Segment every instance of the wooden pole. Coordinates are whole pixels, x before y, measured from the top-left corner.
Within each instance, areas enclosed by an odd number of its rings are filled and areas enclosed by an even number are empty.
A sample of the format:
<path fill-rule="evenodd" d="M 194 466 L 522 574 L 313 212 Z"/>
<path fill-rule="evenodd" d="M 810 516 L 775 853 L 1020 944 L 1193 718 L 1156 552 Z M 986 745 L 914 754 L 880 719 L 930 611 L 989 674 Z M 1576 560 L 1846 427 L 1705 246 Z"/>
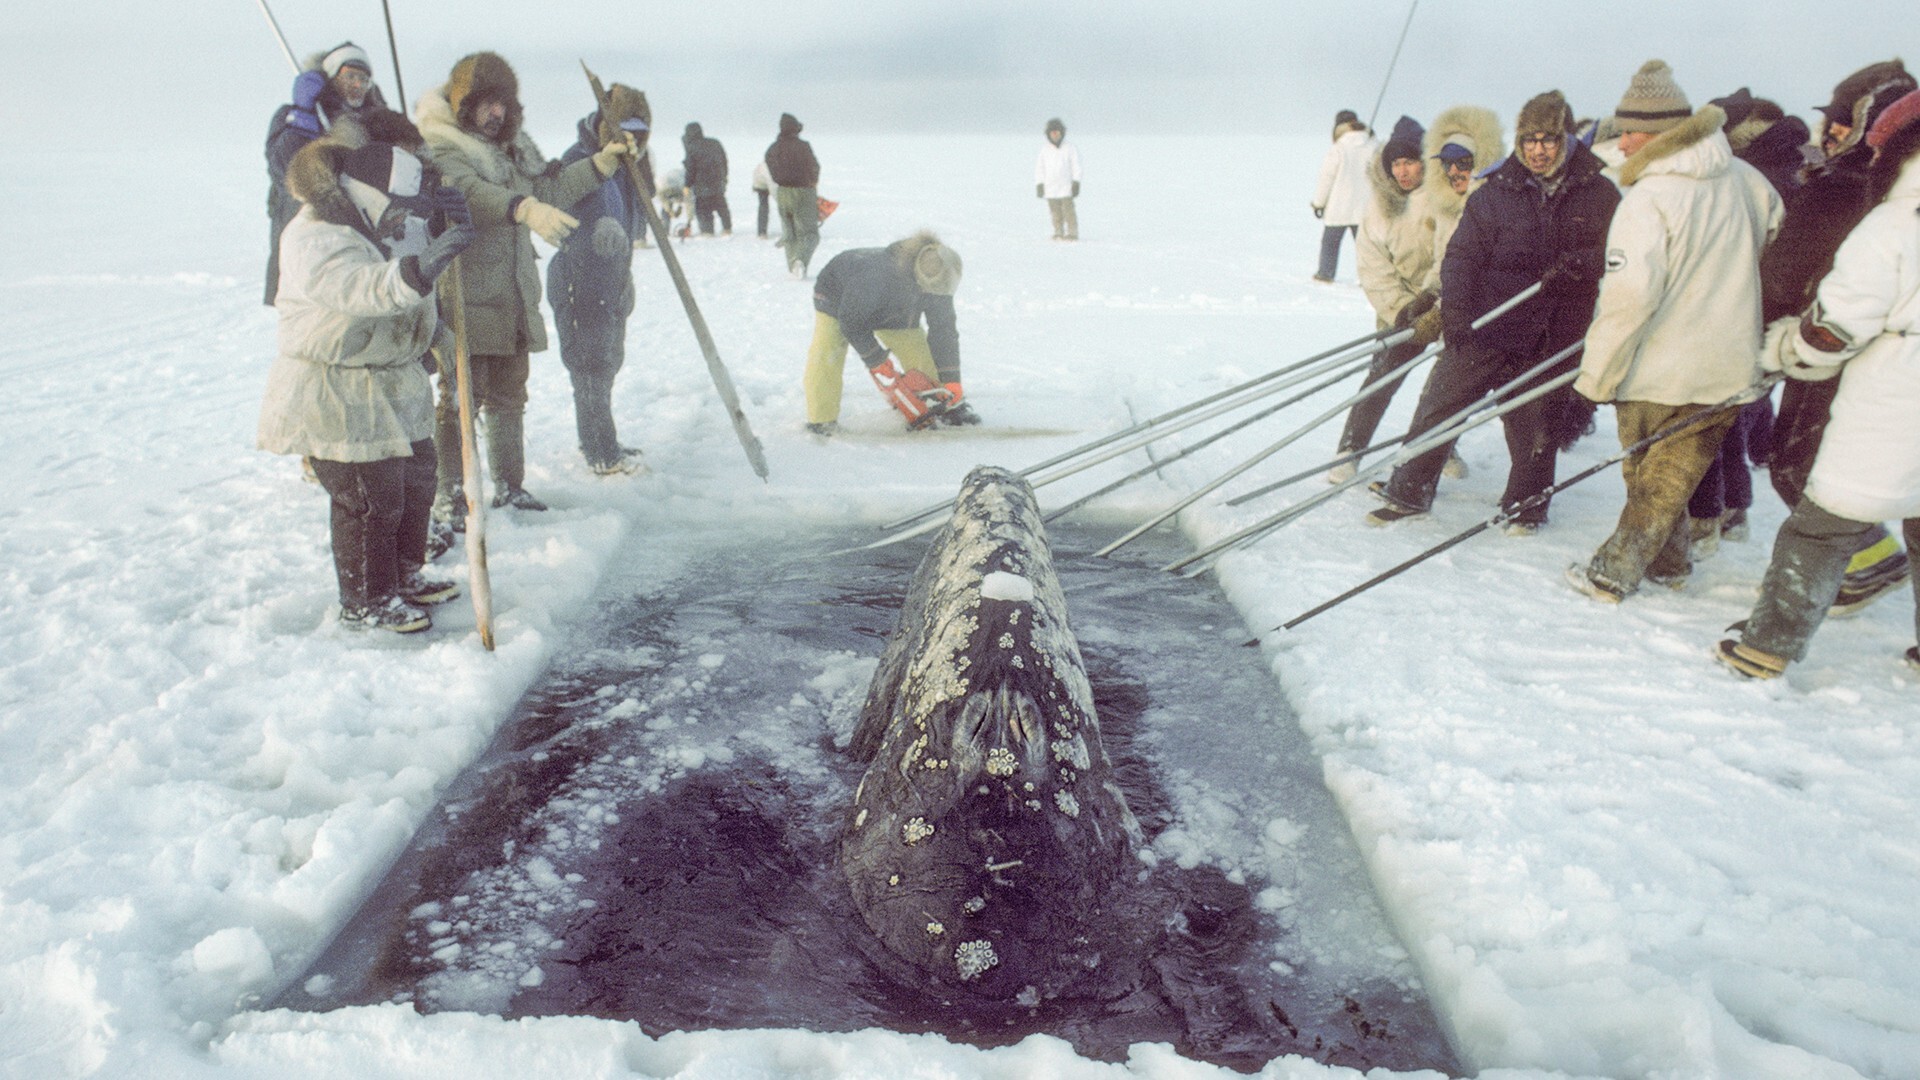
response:
<path fill-rule="evenodd" d="M 485 510 L 475 432 L 470 353 L 464 309 L 464 292 L 460 265 L 457 258 L 445 272 L 442 282 L 443 306 L 452 325 L 455 342 L 455 379 L 459 413 L 464 494 L 467 505 L 465 542 L 468 554 L 471 594 L 482 647 L 491 653 L 494 649 L 490 579 L 487 564 Z"/>

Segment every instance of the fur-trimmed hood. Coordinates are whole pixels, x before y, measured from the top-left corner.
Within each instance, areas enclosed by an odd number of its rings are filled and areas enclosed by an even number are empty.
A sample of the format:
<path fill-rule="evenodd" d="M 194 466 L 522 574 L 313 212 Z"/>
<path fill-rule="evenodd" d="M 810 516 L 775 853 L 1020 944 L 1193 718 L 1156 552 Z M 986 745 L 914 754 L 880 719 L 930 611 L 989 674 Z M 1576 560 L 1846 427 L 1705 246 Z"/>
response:
<path fill-rule="evenodd" d="M 1445 169 L 1433 158 L 1442 147 L 1464 137 L 1472 142 L 1475 155 L 1475 173 L 1479 174 L 1505 159 L 1509 153 L 1502 139 L 1502 126 L 1496 113 L 1488 108 L 1470 105 L 1458 105 L 1442 111 L 1424 137 L 1422 151 L 1429 165 L 1422 185 L 1436 213 L 1458 218 L 1468 194 L 1454 192 L 1446 180 Z M 1469 185 L 1469 192 L 1477 185 L 1477 181 Z"/>
<path fill-rule="evenodd" d="M 1628 158 L 1619 171 L 1621 188 L 1629 187 L 1651 172 L 1698 176 L 1716 175 L 1725 170 L 1733 159 L 1731 148 L 1722 132 L 1727 117 L 1719 107 L 1710 104 L 1700 108 L 1690 117 L 1675 127 L 1661 133 Z"/>
<path fill-rule="evenodd" d="M 433 154 L 456 153 L 468 161 L 483 178 L 497 185 L 507 186 L 515 172 L 528 177 L 540 176 L 546 169 L 548 163 L 528 134 L 519 130 L 510 143 L 496 143 L 461 125 L 448 95 L 448 85 L 424 93 L 417 101 L 414 120 Z"/>
<path fill-rule="evenodd" d="M 322 221 L 366 231 L 366 223 L 358 207 L 350 199 L 340 180 L 348 154 L 373 142 L 387 143 L 418 154 L 423 146 L 418 130 L 397 113 L 384 110 L 340 119 L 327 134 L 303 147 L 291 160 L 287 174 L 287 188 L 294 197 L 311 208 Z"/>
<path fill-rule="evenodd" d="M 923 291 L 943 295 L 953 295 L 961 276 L 961 261 L 957 253 L 942 243 L 931 230 L 921 230 L 913 235 L 888 245 L 887 251 L 894 264 Z"/>
<path fill-rule="evenodd" d="M 1383 155 L 1374 155 L 1367 172 L 1375 205 L 1384 217 L 1390 220 L 1397 218 L 1406 211 L 1411 193 L 1402 190 L 1391 174 Z M 1435 167 L 1428 163 L 1427 167 L 1430 172 Z"/>
<path fill-rule="evenodd" d="M 523 127 L 523 109 L 519 99 L 517 77 L 505 59 L 496 53 L 483 51 L 466 56 L 455 64 L 442 91 L 458 124 L 477 138 L 482 138 L 473 124 L 475 112 L 482 103 L 498 100 L 506 104 L 505 122 L 496 141 L 503 146 L 512 145 Z"/>

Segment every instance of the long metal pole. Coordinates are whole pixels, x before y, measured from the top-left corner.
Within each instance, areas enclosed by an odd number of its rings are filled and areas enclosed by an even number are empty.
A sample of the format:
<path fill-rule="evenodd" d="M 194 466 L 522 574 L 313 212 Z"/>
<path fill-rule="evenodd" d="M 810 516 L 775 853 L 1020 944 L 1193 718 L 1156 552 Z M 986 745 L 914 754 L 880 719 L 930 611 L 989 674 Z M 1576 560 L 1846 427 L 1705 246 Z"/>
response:
<path fill-rule="evenodd" d="M 1131 542 L 1194 503 L 1298 440 L 1330 419 L 1339 416 L 1357 403 L 1385 388 L 1387 380 L 1381 380 L 1336 404 L 1302 426 L 1176 502 L 1170 507 L 1093 554 L 1102 558 Z M 1397 375 L 1430 357 L 1438 348 L 1437 343 L 1398 367 L 1392 374 Z M 1320 384 L 1315 391 L 1332 385 L 1340 380 L 1336 379 Z"/>
<path fill-rule="evenodd" d="M 1529 497 L 1513 507 L 1504 509 L 1471 527 L 1268 631 L 1289 630 L 1495 526 L 1514 519 L 1525 510 L 1663 440 L 1700 426 L 1707 420 L 1732 408 L 1743 407 L 1771 387 L 1781 376 L 1774 374 L 1732 398 L 1643 439 L 1598 463 Z M 1261 639 L 1256 637 L 1243 643 L 1248 646 L 1258 645 Z"/>
<path fill-rule="evenodd" d="M 265 17 L 290 66 L 297 76 L 300 71 L 300 66 L 285 36 L 267 3 L 267 0 L 258 0 L 258 6 Z"/>
<path fill-rule="evenodd" d="M 408 110 L 408 104 L 404 89 L 396 39 L 388 0 L 381 0 L 387 34 L 389 41 L 395 80 L 395 89 L 398 96 L 399 111 L 405 114 Z"/>
<path fill-rule="evenodd" d="M 1369 131 L 1373 127 L 1405 41 L 1418 5 L 1418 0 L 1413 0 L 1385 76 L 1378 96 L 1368 119 Z"/>
<path fill-rule="evenodd" d="M 1266 373 L 1094 440 L 1018 471 L 1017 475 L 1028 478 L 1039 472 L 1145 431 L 1325 360 L 1368 346 L 1368 355 L 1408 339 L 1410 331 L 1387 329 L 1358 338 Z M 883 525 L 883 529 L 892 530 L 942 513 L 953 505 L 953 499 L 948 499 Z M 1256 400 L 1263 395 L 1254 395 L 1241 402 Z"/>
<path fill-rule="evenodd" d="M 1576 342 L 1487 394 L 1478 401 L 1406 445 L 1396 454 L 1356 473 L 1354 477 L 1248 528 L 1239 531 L 1203 549 L 1162 568 L 1168 571 L 1179 571 L 1234 546 L 1249 542 L 1292 521 L 1390 466 L 1402 464 L 1456 439 L 1466 431 L 1486 423 L 1571 382 L 1577 377 L 1577 371 L 1569 371 L 1478 416 L 1471 414 L 1568 357 L 1581 348 L 1584 342 Z"/>

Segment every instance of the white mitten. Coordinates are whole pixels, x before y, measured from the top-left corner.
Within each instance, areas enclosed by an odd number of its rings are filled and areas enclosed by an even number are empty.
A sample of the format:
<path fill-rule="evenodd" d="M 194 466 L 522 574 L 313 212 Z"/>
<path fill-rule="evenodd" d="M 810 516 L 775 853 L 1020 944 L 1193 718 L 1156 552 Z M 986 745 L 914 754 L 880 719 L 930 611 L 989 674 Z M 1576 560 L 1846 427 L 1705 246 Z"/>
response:
<path fill-rule="evenodd" d="M 559 247 L 578 225 L 578 220 L 569 214 L 554 207 L 529 197 L 519 203 L 514 214 L 516 222 L 526 225 L 553 246 Z"/>

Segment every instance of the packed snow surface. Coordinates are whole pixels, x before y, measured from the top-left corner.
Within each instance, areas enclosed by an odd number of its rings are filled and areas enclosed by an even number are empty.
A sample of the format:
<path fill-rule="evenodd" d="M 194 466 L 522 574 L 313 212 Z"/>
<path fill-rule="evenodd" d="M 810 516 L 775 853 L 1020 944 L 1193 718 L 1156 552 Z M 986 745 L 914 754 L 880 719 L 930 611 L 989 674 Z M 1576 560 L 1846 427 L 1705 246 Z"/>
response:
<path fill-rule="evenodd" d="M 437 610 L 434 631 L 408 639 L 346 633 L 334 624 L 324 497 L 290 460 L 254 451 L 251 438 L 276 322 L 258 302 L 266 229 L 258 143 L 116 139 L 31 147 L 34 168 L 7 170 L 0 374 L 12 403 L 0 460 L 14 484 L 0 519 L 0 1071 L 13 1076 L 1217 1077 L 1225 1072 L 1143 1044 L 1123 1063 L 1088 1062 L 1047 1036 L 993 1051 L 885 1032 L 711 1031 L 648 1037 L 633 1025 L 585 1018 L 517 1020 L 387 1005 L 314 1013 L 256 1010 L 321 950 L 557 651 L 616 553 L 722 526 L 780 549 L 792 522 L 878 525 L 946 496 L 975 463 L 1020 467 L 1373 329 L 1346 250 L 1339 284 L 1310 282 L 1319 229 L 1304 206 L 1324 139 L 1158 139 L 1075 132 L 1087 168 L 1079 244 L 1049 243 L 1045 207 L 1027 193 L 1038 132 L 994 138 L 858 138 L 810 129 L 837 212 L 816 261 L 931 225 L 967 258 L 958 300 L 968 394 L 987 426 L 912 436 L 852 371 L 839 438 L 805 434 L 799 376 L 812 321 L 808 290 L 752 232 L 753 196 L 736 180 L 733 237 L 685 243 L 679 253 L 772 466 L 768 484 L 749 473 L 656 252 L 638 251 L 639 303 L 615 400 L 624 439 L 646 450 L 652 476 L 595 478 L 575 452 L 570 394 L 556 353 L 534 357 L 527 485 L 554 509 L 490 516 L 498 651 L 482 651 L 463 600 Z M 1708 646 L 1751 605 L 1781 509 L 1762 483 L 1752 543 L 1724 545 L 1680 593 L 1656 588 L 1609 608 L 1570 592 L 1560 574 L 1608 533 L 1623 494 L 1612 471 L 1561 496 L 1538 537 L 1480 537 L 1292 631 L 1263 636 L 1275 679 L 1312 739 L 1381 899 L 1464 1061 L 1487 1077 L 1920 1077 L 1919 677 L 1897 663 L 1914 630 L 1904 595 L 1822 629 L 1806 662 L 1770 684 L 1739 683 L 1708 661 Z M 1385 531 L 1359 528 L 1367 497 L 1352 493 L 1219 564 L 1220 581 L 1255 631 L 1275 624 L 1487 516 L 1505 473 L 1500 434 L 1483 428 L 1461 443 L 1473 477 L 1445 484 L 1433 516 Z M 1339 399 L 1337 389 L 1120 490 L 1091 512 L 1115 524 L 1142 520 Z M 1288 840 L 1285 822 L 1239 818 L 1225 792 L 1187 823 L 1196 859 Z M 1208 497 L 1178 519 L 1194 544 L 1217 539 L 1317 490 L 1318 479 L 1236 509 Z M 1331 457 L 1330 425 L 1220 492 L 1227 496 Z M 1147 462 L 1140 451 L 1042 490 L 1056 506 Z M 1615 446 L 1606 412 L 1562 473 L 1602 458 Z M 531 130 L 550 154 L 564 149 L 573 118 L 538 115 Z M 1286 1058 L 1262 1075 L 1303 1080 L 1356 1073 Z M 746 161 L 772 136 L 710 129 Z M 1405 425 L 1416 393 L 1408 387 L 1384 426 Z"/>

